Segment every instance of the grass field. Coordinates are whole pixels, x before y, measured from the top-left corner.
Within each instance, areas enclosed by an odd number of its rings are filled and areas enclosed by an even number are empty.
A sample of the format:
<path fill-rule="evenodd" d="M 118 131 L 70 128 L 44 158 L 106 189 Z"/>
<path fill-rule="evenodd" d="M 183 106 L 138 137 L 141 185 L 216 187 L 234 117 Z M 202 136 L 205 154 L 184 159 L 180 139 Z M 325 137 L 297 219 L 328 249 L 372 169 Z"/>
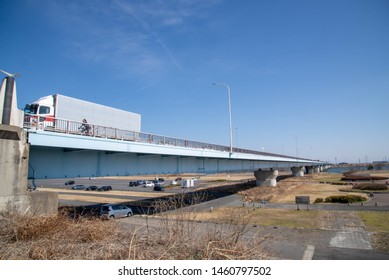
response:
<path fill-rule="evenodd" d="M 245 200 L 249 202 L 265 200 L 276 203 L 295 203 L 295 196 L 309 196 L 312 204 L 316 198 L 322 198 L 324 199 L 329 196 L 353 194 L 352 186 L 336 185 L 329 183 L 318 183 L 321 182 L 336 182 L 342 177 L 337 174 L 329 174 L 322 173 L 318 174 L 297 178 L 288 178 L 277 183 L 277 187 L 256 187 L 240 193 L 245 197 Z M 366 193 L 361 195 L 367 197 Z"/>
<path fill-rule="evenodd" d="M 252 208 L 250 207 L 224 207 L 215 209 L 213 212 L 198 212 L 195 218 L 197 220 L 214 222 L 225 223 L 235 223 L 238 221 L 243 221 L 248 224 L 264 226 L 274 226 L 298 228 L 318 228 L 318 211 L 303 211 L 279 209 Z"/>
<path fill-rule="evenodd" d="M 366 211 L 364 212 L 358 212 L 359 217 L 360 217 L 366 226 L 369 231 L 376 232 L 388 232 L 389 234 L 389 212 L 380 212 Z"/>

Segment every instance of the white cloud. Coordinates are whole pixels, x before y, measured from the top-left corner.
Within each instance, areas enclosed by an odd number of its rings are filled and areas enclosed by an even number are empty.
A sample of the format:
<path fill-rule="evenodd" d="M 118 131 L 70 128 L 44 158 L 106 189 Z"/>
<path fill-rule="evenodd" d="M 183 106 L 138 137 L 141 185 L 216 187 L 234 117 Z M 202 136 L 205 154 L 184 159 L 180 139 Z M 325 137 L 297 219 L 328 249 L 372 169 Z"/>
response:
<path fill-rule="evenodd" d="M 215 3 L 215 1 L 199 1 L 195 0 L 179 1 L 163 1 L 159 0 L 147 1 L 135 1 L 113 0 L 111 1 L 95 1 L 91 2 L 71 1 L 57 2 L 59 1 L 47 1 L 54 26 L 59 27 L 65 32 L 67 39 L 66 44 L 72 56 L 84 63 L 91 63 L 102 64 L 120 72 L 125 75 L 161 75 L 170 71 L 183 71 L 181 63 L 177 58 L 174 50 L 169 43 L 168 38 L 174 31 L 181 31 L 190 26 L 188 20 L 205 15 L 200 11 Z"/>

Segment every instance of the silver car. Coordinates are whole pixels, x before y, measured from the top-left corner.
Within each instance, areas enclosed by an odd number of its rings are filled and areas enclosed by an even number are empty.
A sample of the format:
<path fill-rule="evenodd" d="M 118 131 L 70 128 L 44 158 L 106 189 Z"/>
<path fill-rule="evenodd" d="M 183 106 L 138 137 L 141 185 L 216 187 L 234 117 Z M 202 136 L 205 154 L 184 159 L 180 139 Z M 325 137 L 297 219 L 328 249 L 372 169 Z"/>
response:
<path fill-rule="evenodd" d="M 125 217 L 129 217 L 133 215 L 133 212 L 131 208 L 123 204 L 104 204 L 106 205 L 102 205 L 100 211 L 100 216 L 103 218 L 110 218 Z"/>

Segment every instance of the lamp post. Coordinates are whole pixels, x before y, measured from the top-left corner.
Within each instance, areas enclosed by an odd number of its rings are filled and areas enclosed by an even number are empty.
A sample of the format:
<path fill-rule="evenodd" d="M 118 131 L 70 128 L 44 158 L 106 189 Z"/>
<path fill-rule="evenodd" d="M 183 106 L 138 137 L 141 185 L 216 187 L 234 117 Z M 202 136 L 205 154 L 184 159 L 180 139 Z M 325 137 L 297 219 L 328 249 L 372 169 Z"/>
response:
<path fill-rule="evenodd" d="M 230 141 L 230 154 L 234 153 L 233 152 L 232 147 L 232 126 L 231 109 L 230 91 L 230 87 L 227 84 L 223 83 L 213 83 L 213 85 L 225 86 L 227 88 L 228 92 L 228 99 L 229 117 L 229 123 Z"/>

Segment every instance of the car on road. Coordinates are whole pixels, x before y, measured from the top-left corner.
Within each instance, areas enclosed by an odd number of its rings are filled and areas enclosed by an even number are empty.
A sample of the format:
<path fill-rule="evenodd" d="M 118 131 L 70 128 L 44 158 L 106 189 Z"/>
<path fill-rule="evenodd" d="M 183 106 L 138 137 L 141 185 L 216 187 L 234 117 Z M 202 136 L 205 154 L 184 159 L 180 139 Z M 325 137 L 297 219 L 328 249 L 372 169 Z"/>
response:
<path fill-rule="evenodd" d="M 100 213 L 100 217 L 105 218 L 112 218 L 125 217 L 129 217 L 133 215 L 133 212 L 131 208 L 123 204 L 105 204 L 101 206 Z"/>
<path fill-rule="evenodd" d="M 154 187 L 155 184 L 151 181 L 146 181 L 144 187 Z"/>
<path fill-rule="evenodd" d="M 76 186 L 72 186 L 71 189 L 74 190 L 84 190 L 85 188 L 85 186 L 83 185 L 74 185 Z"/>
<path fill-rule="evenodd" d="M 177 185 L 179 183 L 175 180 L 172 180 L 170 184 L 173 185 Z"/>
<path fill-rule="evenodd" d="M 73 180 L 69 180 L 65 182 L 65 185 L 71 185 L 75 184 L 75 181 Z"/>
<path fill-rule="evenodd" d="M 97 191 L 98 189 L 98 187 L 96 186 L 88 186 L 90 187 L 86 187 L 85 190 L 88 191 Z"/>
<path fill-rule="evenodd" d="M 103 186 L 99 188 L 98 187 L 98 191 L 111 191 L 112 189 L 112 187 L 110 186 Z"/>
<path fill-rule="evenodd" d="M 130 181 L 129 183 L 129 187 L 134 187 L 139 185 L 139 182 L 138 184 L 139 181 Z"/>
<path fill-rule="evenodd" d="M 165 191 L 165 188 L 163 186 L 159 185 L 155 185 L 153 189 L 155 191 Z"/>
<path fill-rule="evenodd" d="M 139 186 L 142 185 L 144 185 L 146 181 L 144 180 L 138 180 L 137 182 Z"/>
<path fill-rule="evenodd" d="M 153 186 L 162 185 L 160 181 L 156 180 L 154 180 L 151 182 L 155 185 Z"/>

